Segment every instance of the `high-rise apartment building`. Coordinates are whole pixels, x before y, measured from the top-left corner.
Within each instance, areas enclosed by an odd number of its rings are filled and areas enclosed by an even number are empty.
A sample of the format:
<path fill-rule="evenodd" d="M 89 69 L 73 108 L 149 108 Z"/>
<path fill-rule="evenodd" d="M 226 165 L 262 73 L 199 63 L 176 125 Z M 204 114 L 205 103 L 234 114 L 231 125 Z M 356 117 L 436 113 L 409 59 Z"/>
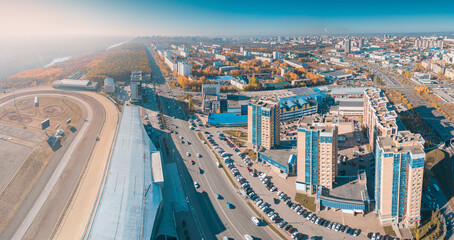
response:
<path fill-rule="evenodd" d="M 346 53 L 350 53 L 351 51 L 351 39 L 346 39 L 344 42 L 344 50 Z"/>
<path fill-rule="evenodd" d="M 248 142 L 250 142 L 256 147 L 262 147 L 266 149 L 270 149 L 274 147 L 280 143 L 280 105 L 278 100 L 251 100 L 248 105 Z"/>
<path fill-rule="evenodd" d="M 421 201 L 421 196 L 422 192 L 425 154 L 423 145 L 424 141 L 420 134 L 414 134 L 408 131 L 401 131 L 397 134 L 393 134 L 385 136 L 379 136 L 377 139 L 377 145 L 375 154 L 377 171 L 375 177 L 375 209 L 382 224 L 392 223 L 407 226 L 413 226 L 415 222 L 420 221 Z"/>
<path fill-rule="evenodd" d="M 377 88 L 371 88 L 365 90 L 364 97 L 364 106 L 363 123 L 366 128 L 370 146 L 375 151 L 376 140 L 378 136 L 382 136 L 394 134 L 397 134 L 398 128 L 396 123 L 397 113 L 391 109 L 391 104 L 387 98 L 381 90 Z"/>
<path fill-rule="evenodd" d="M 131 77 L 130 75 L 131 82 L 130 86 L 131 94 L 131 102 L 133 103 L 137 103 L 141 101 L 142 99 L 142 71 L 141 71 L 136 70 L 131 72 Z"/>
<path fill-rule="evenodd" d="M 319 186 L 321 186 L 332 189 L 337 172 L 338 135 L 338 128 L 339 120 L 337 117 L 330 115 L 321 116 L 317 114 L 315 115 L 302 117 L 298 122 L 297 137 L 297 172 L 296 189 L 309 194 L 314 194 Z"/>

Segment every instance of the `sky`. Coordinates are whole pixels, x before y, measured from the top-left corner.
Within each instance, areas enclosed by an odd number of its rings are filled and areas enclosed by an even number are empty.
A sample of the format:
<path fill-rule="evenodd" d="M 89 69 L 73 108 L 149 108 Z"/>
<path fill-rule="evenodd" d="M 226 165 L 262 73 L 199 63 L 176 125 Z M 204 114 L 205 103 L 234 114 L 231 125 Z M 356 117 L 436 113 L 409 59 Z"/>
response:
<path fill-rule="evenodd" d="M 143 36 L 156 35 L 183 36 L 274 35 L 345 34 L 378 33 L 450 32 L 454 30 L 454 1 L 430 0 L 380 0 L 288 0 L 284 1 L 256 0 L 230 0 L 226 1 L 212 0 L 50 0 L 0 0 L 0 37 L 23 36 L 43 36 L 79 34 L 119 36 Z"/>

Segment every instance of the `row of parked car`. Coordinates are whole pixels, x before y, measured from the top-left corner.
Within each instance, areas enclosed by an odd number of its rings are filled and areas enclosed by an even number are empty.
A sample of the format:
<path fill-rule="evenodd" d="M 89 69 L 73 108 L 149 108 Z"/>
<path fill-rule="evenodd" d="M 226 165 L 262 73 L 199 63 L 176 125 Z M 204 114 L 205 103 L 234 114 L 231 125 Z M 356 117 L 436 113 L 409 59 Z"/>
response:
<path fill-rule="evenodd" d="M 226 138 L 224 134 L 219 131 L 216 131 L 216 134 L 218 134 L 220 140 L 221 140 L 225 141 L 227 145 L 233 149 L 237 155 L 241 157 L 244 162 L 247 166 L 252 166 L 253 164 L 250 159 L 247 155 L 246 153 L 242 153 L 235 145 Z M 206 134 L 210 134 L 209 132 L 205 132 Z M 213 144 L 214 140 L 213 142 L 209 141 Z M 225 158 L 225 156 L 222 156 L 221 154 L 221 156 Z M 209 135 L 207 136 L 211 136 L 213 135 Z"/>
<path fill-rule="evenodd" d="M 216 151 L 223 157 L 225 162 L 237 181 L 241 184 L 241 187 L 244 191 L 246 196 L 256 203 L 257 205 L 264 214 L 268 216 L 270 220 L 276 223 L 281 224 L 279 226 L 284 229 L 291 234 L 293 239 L 303 239 L 304 235 L 298 232 L 298 230 L 283 220 L 275 210 L 271 208 L 271 204 L 267 203 L 257 195 L 250 184 L 245 177 L 244 178 L 236 167 L 233 160 L 229 157 L 233 155 L 226 152 L 213 140 L 213 136 L 207 132 L 207 138 L 213 146 Z M 234 146 L 231 146 L 238 155 L 243 159 L 248 166 L 252 165 L 252 163 L 245 153 L 241 153 L 239 150 L 237 151 L 234 149 L 239 149 Z M 275 191 L 278 189 L 270 182 L 268 178 L 264 184 L 268 184 L 267 186 L 270 191 Z M 228 145 L 229 142 L 222 133 L 218 131 L 217 133 L 220 139 L 226 141 Z M 252 220 L 256 225 L 261 225 L 256 221 Z M 250 219 L 255 219 L 254 217 Z"/>
<path fill-rule="evenodd" d="M 339 232 L 343 232 L 350 235 L 354 236 L 358 236 L 361 232 L 361 230 L 359 229 L 353 229 L 347 226 L 338 223 L 332 222 L 329 221 L 319 217 L 314 213 L 310 211 L 303 208 L 300 204 L 294 203 L 291 201 L 291 197 L 290 197 L 282 191 L 277 191 L 277 195 L 282 201 L 285 204 L 295 212 L 309 221 L 313 223 Z M 262 178 L 266 178 L 266 174 L 262 174 L 265 176 Z"/>
<path fill-rule="evenodd" d="M 292 239 L 305 239 L 306 235 L 302 233 L 298 232 L 298 230 L 286 221 L 272 208 L 270 204 L 266 202 L 257 195 L 245 177 L 244 178 L 234 164 L 234 161 L 229 157 L 233 155 L 226 152 L 221 148 L 218 145 L 213 139 L 213 136 L 208 132 L 204 132 L 209 134 L 207 138 L 214 147 L 217 152 L 223 157 L 225 162 L 250 199 L 260 208 L 263 213 L 267 215 L 270 220 L 275 222 L 281 228 L 291 234 Z M 354 229 L 347 226 L 318 217 L 315 213 L 303 208 L 300 204 L 293 203 L 288 195 L 278 189 L 269 178 L 266 173 L 260 173 L 259 177 L 261 181 L 269 191 L 273 192 L 277 191 L 277 195 L 282 201 L 285 204 L 295 212 L 313 223 L 333 230 L 337 232 L 342 232 L 353 236 L 357 236 L 361 233 L 361 229 Z M 246 163 L 250 160 L 245 153 L 241 153 L 234 144 L 230 143 L 226 137 L 221 132 L 217 131 L 220 139 L 225 141 Z M 398 238 L 394 238 L 387 235 L 383 236 L 378 233 L 370 233 L 367 235 L 370 239 L 377 240 L 398 240 Z M 256 224 L 257 224 L 257 221 L 252 221 Z"/>

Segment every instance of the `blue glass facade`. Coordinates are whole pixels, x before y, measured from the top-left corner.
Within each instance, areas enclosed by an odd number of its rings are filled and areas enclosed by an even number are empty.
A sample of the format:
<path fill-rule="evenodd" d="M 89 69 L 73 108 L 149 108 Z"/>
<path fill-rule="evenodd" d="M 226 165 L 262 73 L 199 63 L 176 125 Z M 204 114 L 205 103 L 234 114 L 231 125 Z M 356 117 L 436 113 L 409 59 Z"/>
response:
<path fill-rule="evenodd" d="M 359 210 L 366 211 L 367 207 L 367 204 L 364 202 L 358 202 L 358 204 L 342 202 L 342 201 L 327 200 L 322 198 L 320 198 L 320 205 L 322 206 L 334 208 L 338 209 L 351 210 Z"/>
<path fill-rule="evenodd" d="M 319 132 L 318 130 L 312 131 L 298 128 L 298 132 L 305 132 L 306 136 L 305 141 L 305 184 L 318 185 L 318 148 Z M 327 137 L 323 140 L 332 142 L 332 138 Z"/>
<path fill-rule="evenodd" d="M 255 105 L 251 103 L 249 103 L 249 106 L 251 106 L 252 116 L 252 144 L 260 146 L 261 144 L 261 117 L 262 115 L 261 106 Z"/>
<path fill-rule="evenodd" d="M 383 149 L 379 148 L 377 143 L 376 160 L 377 172 L 375 177 L 376 181 L 375 188 L 375 192 L 376 210 L 380 210 L 381 174 L 381 170 L 382 162 L 384 158 L 391 158 L 393 163 L 392 167 L 392 171 L 391 202 L 392 202 L 391 209 L 391 215 L 394 217 L 405 217 L 406 215 L 407 184 L 408 166 L 413 168 L 418 167 L 424 167 L 424 158 L 413 159 L 410 152 L 402 153 L 383 153 Z"/>

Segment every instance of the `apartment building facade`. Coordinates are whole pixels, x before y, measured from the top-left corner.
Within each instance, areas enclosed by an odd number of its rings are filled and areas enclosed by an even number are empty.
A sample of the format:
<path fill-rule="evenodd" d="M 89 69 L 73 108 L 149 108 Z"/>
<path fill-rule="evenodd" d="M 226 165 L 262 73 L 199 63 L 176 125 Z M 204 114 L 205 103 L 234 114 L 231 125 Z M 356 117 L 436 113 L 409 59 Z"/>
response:
<path fill-rule="evenodd" d="M 248 142 L 252 143 L 256 147 L 262 147 L 266 149 L 271 149 L 280 144 L 280 110 L 279 101 L 273 100 L 251 100 L 248 104 Z"/>
<path fill-rule="evenodd" d="M 377 172 L 375 176 L 375 199 L 376 205 L 375 210 L 382 224 L 398 224 L 399 227 L 408 226 L 406 227 L 414 226 L 416 222 L 420 221 L 421 201 L 423 182 L 424 166 L 425 154 L 423 145 L 424 141 L 420 134 L 414 134 L 409 131 L 401 131 L 397 134 L 383 136 L 379 136 L 377 140 L 376 154 L 375 152 Z"/>
<path fill-rule="evenodd" d="M 365 90 L 364 97 L 364 108 L 363 123 L 366 128 L 370 146 L 374 151 L 375 148 L 377 137 L 386 135 L 397 134 L 398 128 L 396 123 L 397 115 L 395 111 L 391 109 L 391 104 L 385 95 L 380 89 L 376 88 L 370 88 Z"/>
<path fill-rule="evenodd" d="M 317 192 L 319 185 L 332 190 L 337 172 L 338 137 L 338 128 L 339 120 L 337 117 L 330 115 L 321 116 L 317 114 L 303 117 L 299 120 L 297 132 L 297 170 L 296 189 L 311 195 Z"/>

